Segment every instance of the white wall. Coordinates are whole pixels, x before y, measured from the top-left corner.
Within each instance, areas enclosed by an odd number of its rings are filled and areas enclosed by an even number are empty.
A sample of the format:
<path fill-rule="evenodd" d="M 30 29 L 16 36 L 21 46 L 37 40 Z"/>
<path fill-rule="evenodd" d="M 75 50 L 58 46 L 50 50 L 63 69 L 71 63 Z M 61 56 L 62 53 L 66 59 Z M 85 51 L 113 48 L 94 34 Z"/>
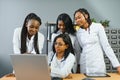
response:
<path fill-rule="evenodd" d="M 19 27 L 21 27 L 23 24 L 24 19 L 28 13 L 33 12 L 40 16 L 42 20 L 42 24 L 43 23 L 40 29 L 40 30 L 46 37 L 46 29 L 45 24 L 47 21 L 50 22 L 55 22 L 57 17 L 60 13 L 64 12 L 68 13 L 71 17 L 73 20 L 73 14 L 75 10 L 82 7 L 88 9 L 91 15 L 91 17 L 96 18 L 97 21 L 107 19 L 111 21 L 110 23 L 110 27 L 119 27 L 119 23 L 120 15 L 119 17 L 120 11 L 119 6 L 120 0 L 0 0 L 0 37 L 1 37 L 0 44 L 0 77 L 7 73 L 12 72 L 12 67 L 10 62 L 10 58 L 8 54 L 12 54 L 13 53 L 12 46 L 12 40 L 14 28 Z M 46 50 L 46 46 L 44 46 L 44 49 L 43 51 L 45 54 Z"/>

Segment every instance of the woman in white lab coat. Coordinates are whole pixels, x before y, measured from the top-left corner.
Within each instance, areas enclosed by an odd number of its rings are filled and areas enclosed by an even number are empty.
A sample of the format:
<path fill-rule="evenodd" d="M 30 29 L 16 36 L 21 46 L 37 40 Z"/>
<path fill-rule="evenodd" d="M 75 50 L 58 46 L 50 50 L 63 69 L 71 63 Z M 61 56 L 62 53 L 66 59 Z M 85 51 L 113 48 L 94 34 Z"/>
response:
<path fill-rule="evenodd" d="M 97 74 L 102 74 L 100 75 L 106 74 L 106 68 L 104 60 L 104 56 L 103 55 L 105 51 L 105 53 L 110 60 L 113 66 L 113 67 L 117 68 L 117 69 L 120 74 L 120 64 L 117 59 L 111 47 L 108 42 L 104 29 L 104 27 L 99 23 L 95 23 L 91 22 L 90 17 L 90 16 L 87 10 L 83 8 L 79 8 L 81 9 L 76 10 L 74 14 L 74 16 L 75 24 L 79 26 L 80 27 L 76 34 L 77 36 L 77 38 L 81 47 L 82 47 L 82 51 L 80 55 L 80 71 L 81 73 L 85 73 L 89 75 L 92 74 L 96 73 Z"/>
<path fill-rule="evenodd" d="M 72 71 L 75 61 L 74 51 L 72 45 L 71 40 L 68 34 L 61 34 L 57 36 L 56 36 L 53 42 L 52 51 L 54 52 L 50 54 L 52 54 L 52 58 L 51 56 L 48 56 L 48 60 L 50 68 L 51 76 L 52 77 L 64 78 L 69 77 L 69 76 L 72 72 Z"/>
<path fill-rule="evenodd" d="M 42 24 L 41 21 L 40 17 L 38 16 L 34 13 L 31 13 L 27 15 L 24 21 L 23 27 L 16 28 L 14 32 L 13 39 L 13 49 L 15 54 L 22 54 L 27 53 L 32 54 L 30 53 L 34 54 L 38 54 L 42 53 L 42 50 L 44 42 L 44 37 L 42 33 L 38 32 L 41 24 Z"/>

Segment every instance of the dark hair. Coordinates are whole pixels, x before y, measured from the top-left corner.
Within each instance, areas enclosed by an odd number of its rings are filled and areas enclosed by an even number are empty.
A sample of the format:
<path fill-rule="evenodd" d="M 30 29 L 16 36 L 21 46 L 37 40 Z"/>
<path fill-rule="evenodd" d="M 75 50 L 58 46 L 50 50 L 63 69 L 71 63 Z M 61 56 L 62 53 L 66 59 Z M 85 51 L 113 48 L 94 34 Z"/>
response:
<path fill-rule="evenodd" d="M 60 20 L 64 22 L 65 28 L 65 33 L 66 31 L 69 35 L 70 32 L 70 34 L 74 34 L 75 32 L 73 24 L 71 19 L 69 15 L 65 13 L 63 13 L 59 15 L 56 22 L 56 31 L 55 29 L 54 33 L 57 33 L 58 29 L 59 31 L 58 25 L 58 21 L 60 21 Z"/>
<path fill-rule="evenodd" d="M 41 26 L 42 23 L 40 17 L 38 17 L 35 13 L 31 13 L 27 15 L 24 21 L 21 33 L 21 49 L 20 49 L 22 54 L 26 52 L 27 49 L 26 44 L 26 39 L 28 34 L 26 33 L 28 33 L 27 29 L 26 24 L 28 21 L 34 19 L 32 20 L 37 20 L 40 24 Z M 34 48 L 37 54 L 39 54 L 39 53 L 38 44 L 37 46 L 38 42 L 38 33 L 36 33 L 34 39 Z"/>
<path fill-rule="evenodd" d="M 86 9 L 82 8 L 79 8 L 79 9 L 75 11 L 74 16 L 75 19 L 75 14 L 78 12 L 82 13 L 89 25 L 91 24 L 90 14 L 89 13 Z M 89 15 L 88 16 L 88 18 L 85 17 L 85 14 Z"/>
<path fill-rule="evenodd" d="M 68 45 L 68 48 L 65 50 L 64 55 L 64 61 L 66 59 L 69 54 L 70 53 L 74 54 L 74 51 L 71 40 L 68 34 L 61 34 L 57 36 L 56 36 L 54 40 L 54 42 L 55 43 L 58 38 L 62 38 L 66 45 Z M 55 44 L 54 44 L 53 44 L 52 48 L 54 53 L 56 53 L 55 48 Z"/>

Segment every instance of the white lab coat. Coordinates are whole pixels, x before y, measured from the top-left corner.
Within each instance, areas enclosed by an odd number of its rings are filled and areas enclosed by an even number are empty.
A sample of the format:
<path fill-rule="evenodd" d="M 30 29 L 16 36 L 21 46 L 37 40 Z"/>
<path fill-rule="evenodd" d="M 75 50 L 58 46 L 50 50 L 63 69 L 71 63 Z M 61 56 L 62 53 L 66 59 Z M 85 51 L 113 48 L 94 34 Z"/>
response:
<path fill-rule="evenodd" d="M 17 27 L 14 31 L 13 40 L 13 49 L 15 54 L 21 54 L 20 50 L 21 46 L 21 32 L 22 28 L 20 26 L 18 29 Z M 33 44 L 34 38 L 34 37 L 33 35 L 29 41 L 28 36 L 27 39 L 26 43 L 27 47 L 27 52 L 30 53 L 36 54 L 34 47 L 34 42 Z M 43 46 L 44 42 L 44 35 L 42 33 L 38 32 L 38 48 L 40 53 L 42 53 Z"/>
<path fill-rule="evenodd" d="M 76 50 L 75 47 L 76 36 L 75 35 L 71 35 L 71 34 L 66 33 L 64 34 L 68 34 L 71 40 L 73 48 L 74 48 L 74 53 L 75 52 L 76 52 L 75 50 Z M 54 42 L 55 37 L 63 33 L 60 31 L 56 32 L 58 33 L 52 33 L 51 38 L 51 47 L 53 44 L 53 40 Z M 77 60 L 79 59 L 76 58 L 76 63 L 75 64 L 73 70 L 74 73 L 76 73 L 77 69 Z M 75 54 L 76 57 L 77 57 L 76 53 Z M 49 52 L 48 55 L 50 54 Z"/>
<path fill-rule="evenodd" d="M 73 73 L 71 71 L 75 63 L 75 57 L 71 52 L 65 60 L 64 59 L 63 57 L 61 60 L 59 60 L 57 59 L 56 54 L 51 53 L 52 57 L 50 56 L 48 56 L 48 63 L 50 64 L 51 70 L 51 76 L 54 77 L 59 77 L 63 78 L 67 77 L 70 73 Z"/>
<path fill-rule="evenodd" d="M 93 23 L 89 26 L 91 27 L 86 30 L 81 28 L 77 31 L 77 36 L 79 43 L 80 44 L 82 48 L 82 52 L 80 56 L 80 67 L 81 73 L 101 73 L 106 74 L 106 68 L 104 60 L 104 56 L 103 55 L 105 51 L 106 56 L 109 58 L 112 63 L 113 66 L 116 67 L 120 66 L 120 64 L 117 59 L 111 47 L 108 42 L 106 34 L 104 30 L 104 28 L 101 24 L 97 23 Z"/>

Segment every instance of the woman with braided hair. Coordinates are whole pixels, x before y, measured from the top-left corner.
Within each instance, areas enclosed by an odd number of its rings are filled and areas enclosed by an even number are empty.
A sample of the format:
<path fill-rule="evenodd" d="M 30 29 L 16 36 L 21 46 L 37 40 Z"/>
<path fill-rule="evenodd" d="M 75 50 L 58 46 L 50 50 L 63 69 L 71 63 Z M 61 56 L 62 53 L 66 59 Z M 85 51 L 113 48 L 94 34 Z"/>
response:
<path fill-rule="evenodd" d="M 99 23 L 97 23 L 91 22 L 90 16 L 87 10 L 83 8 L 79 8 L 81 9 L 76 10 L 74 14 L 74 16 L 75 24 L 80 27 L 76 34 L 78 41 L 82 49 L 82 51 L 80 55 L 80 71 L 81 73 L 85 73 L 89 75 L 101 76 L 105 76 L 106 72 L 106 68 L 104 60 L 104 55 L 102 54 L 106 53 L 105 54 L 110 60 L 113 66 L 113 67 L 117 68 L 118 73 L 120 73 L 120 64 L 114 53 L 112 48 L 111 47 L 109 43 L 103 26 Z"/>
<path fill-rule="evenodd" d="M 42 24 L 40 17 L 38 16 L 34 13 L 31 13 L 27 15 L 24 21 L 23 27 L 16 28 L 14 32 L 13 39 L 13 45 L 14 53 L 17 54 L 27 54 L 25 53 L 34 54 L 40 54 L 42 51 L 43 46 L 44 42 L 44 37 L 42 33 L 38 32 L 41 24 Z"/>

